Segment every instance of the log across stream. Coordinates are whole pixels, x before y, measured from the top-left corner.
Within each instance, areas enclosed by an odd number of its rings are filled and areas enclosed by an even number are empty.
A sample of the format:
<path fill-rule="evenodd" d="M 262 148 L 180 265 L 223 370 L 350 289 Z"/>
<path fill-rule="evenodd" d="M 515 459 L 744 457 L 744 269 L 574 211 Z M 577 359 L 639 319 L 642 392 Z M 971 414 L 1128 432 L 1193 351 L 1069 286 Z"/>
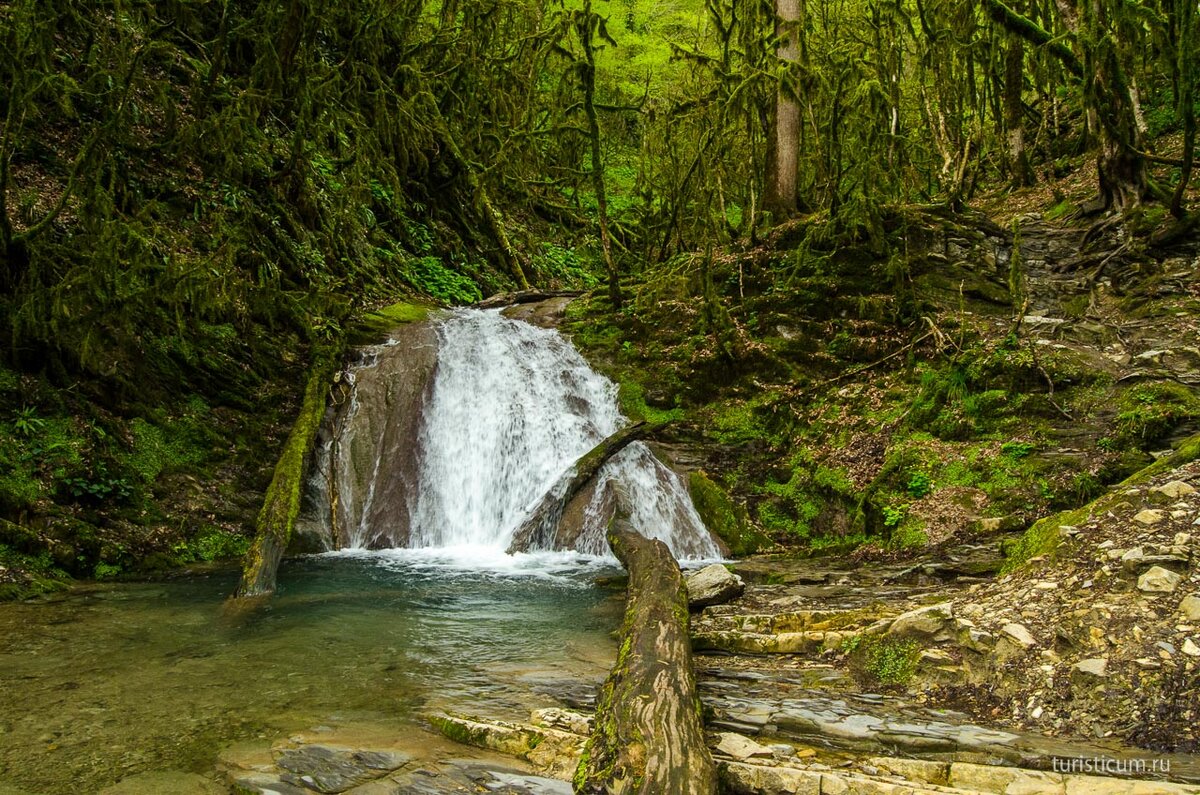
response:
<path fill-rule="evenodd" d="M 679 567 L 664 543 L 643 537 L 629 522 L 629 512 L 620 504 L 606 534 L 612 549 L 630 574 L 618 658 L 601 691 L 591 734 L 574 784 L 578 793 L 709 795 L 716 792 L 716 771 L 705 741 L 691 651 L 687 589 Z"/>

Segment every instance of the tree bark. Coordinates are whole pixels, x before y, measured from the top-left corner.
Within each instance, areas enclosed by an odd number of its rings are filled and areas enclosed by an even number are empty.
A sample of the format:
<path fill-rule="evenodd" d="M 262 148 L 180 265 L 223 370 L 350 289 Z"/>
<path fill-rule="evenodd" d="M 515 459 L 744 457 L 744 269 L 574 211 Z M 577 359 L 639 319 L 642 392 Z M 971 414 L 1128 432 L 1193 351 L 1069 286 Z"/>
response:
<path fill-rule="evenodd" d="M 800 58 L 799 36 L 800 0 L 776 0 L 777 32 L 780 42 L 777 48 L 777 57 L 782 61 L 787 72 L 781 78 L 775 101 L 774 127 L 771 133 L 771 146 L 768 167 L 767 192 L 765 199 L 766 208 L 776 214 L 778 220 L 794 214 L 797 206 L 796 200 L 800 126 L 801 120 L 799 104 L 789 84 L 790 71 Z"/>
<path fill-rule="evenodd" d="M 618 660 L 602 688 L 591 734 L 575 777 L 575 792 L 639 795 L 714 795 L 717 790 L 716 769 L 705 742 L 691 652 L 687 590 L 678 565 L 663 542 L 646 539 L 630 526 L 623 498 L 618 494 L 618 512 L 610 524 L 607 537 L 614 552 L 630 574 Z"/>
<path fill-rule="evenodd" d="M 1024 85 L 1024 39 L 1017 35 L 1010 34 L 1005 53 L 1004 98 L 1004 115 L 1005 131 L 1008 141 L 1008 164 L 1010 181 L 1014 187 L 1029 187 L 1035 183 L 1026 148 L 1026 133 L 1022 97 Z M 1021 5 L 1017 4 L 1015 11 L 1024 11 Z"/>
<path fill-rule="evenodd" d="M 593 29 L 598 23 L 598 16 L 592 12 L 591 0 L 585 0 L 583 9 L 576 20 L 576 29 L 585 57 L 579 64 L 584 97 L 583 105 L 586 117 L 590 154 L 591 179 L 596 199 L 600 241 L 608 279 L 608 294 L 613 311 L 621 309 L 623 301 L 620 289 L 619 274 L 613 255 L 604 175 L 601 134 L 595 103 L 596 74 L 593 34 Z"/>
<path fill-rule="evenodd" d="M 516 532 L 507 550 L 509 554 L 536 549 L 552 549 L 564 507 L 594 478 L 605 463 L 629 444 L 643 437 L 651 427 L 644 422 L 639 422 L 619 430 L 602 441 L 574 463 L 572 468 L 540 501 L 530 516 Z"/>
<path fill-rule="evenodd" d="M 1177 76 L 1177 115 L 1183 127 L 1183 150 L 1179 181 L 1171 199 L 1171 212 L 1176 218 L 1183 219 L 1186 214 L 1184 199 L 1192 174 L 1194 163 L 1197 120 L 1193 110 L 1196 92 L 1200 82 L 1200 27 L 1195 4 L 1184 1 L 1174 5 L 1171 14 L 1177 32 L 1175 45 L 1176 49 L 1175 70 Z"/>

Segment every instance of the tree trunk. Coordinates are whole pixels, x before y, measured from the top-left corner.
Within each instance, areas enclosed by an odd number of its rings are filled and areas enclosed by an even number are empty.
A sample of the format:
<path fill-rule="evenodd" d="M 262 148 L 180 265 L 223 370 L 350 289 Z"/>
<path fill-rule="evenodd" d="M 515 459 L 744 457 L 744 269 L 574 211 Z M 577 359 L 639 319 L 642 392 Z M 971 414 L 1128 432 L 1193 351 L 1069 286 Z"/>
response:
<path fill-rule="evenodd" d="M 611 547 L 630 575 L 618 659 L 603 687 L 597 707 L 593 729 L 575 777 L 575 792 L 641 795 L 715 795 L 717 786 L 715 767 L 705 741 L 692 661 L 687 590 L 677 563 L 664 543 L 645 539 L 630 526 L 623 498 L 618 494 L 618 512 L 610 524 L 607 537 Z"/>
<path fill-rule="evenodd" d="M 1183 125 L 1183 148 L 1180 178 L 1172 197 L 1171 212 L 1176 218 L 1183 219 L 1186 213 L 1183 201 L 1193 171 L 1197 120 L 1193 110 L 1196 90 L 1200 83 L 1200 27 L 1195 4 L 1186 1 L 1176 4 L 1178 18 L 1174 20 L 1178 32 L 1176 40 L 1176 72 L 1178 76 L 1177 101 L 1177 115 Z"/>
<path fill-rule="evenodd" d="M 1100 0 L 1059 0 L 1068 29 L 1074 34 L 1083 68 L 1086 103 L 1099 122 L 1100 152 L 1098 156 L 1098 178 L 1101 197 L 1105 209 L 1120 210 L 1139 205 L 1148 192 L 1149 183 L 1146 160 L 1139 152 L 1141 137 L 1138 131 L 1134 102 L 1119 56 L 1119 51 L 1107 9 Z"/>
<path fill-rule="evenodd" d="M 576 461 L 572 468 L 550 491 L 545 494 L 532 513 L 516 532 L 507 550 L 509 554 L 536 549 L 548 549 L 553 547 L 564 507 L 591 481 L 606 462 L 632 442 L 643 437 L 650 428 L 645 422 L 639 422 L 619 430 L 602 441 L 586 454 Z"/>
<path fill-rule="evenodd" d="M 1097 0 L 1055 0 L 1063 23 L 1072 34 L 1077 51 L 1073 51 L 1033 21 L 1015 11 L 1000 0 L 983 0 L 992 18 L 1012 32 L 1038 46 L 1046 46 L 1084 85 L 1085 102 L 1090 118 L 1097 119 L 1101 143 L 1098 159 L 1099 187 L 1105 209 L 1121 210 L 1138 205 L 1147 194 L 1149 184 L 1146 159 L 1141 153 L 1134 102 L 1120 59 L 1114 32 L 1105 5 Z"/>
<path fill-rule="evenodd" d="M 619 274 L 612 252 L 603 164 L 601 134 L 595 104 L 595 63 L 593 29 L 599 18 L 592 11 L 591 0 L 585 0 L 584 9 L 577 18 L 576 28 L 584 54 L 584 59 L 579 65 L 584 95 L 584 109 L 586 117 L 590 150 L 591 179 L 597 203 L 597 212 L 602 252 L 608 278 L 608 292 L 613 311 L 620 309 L 623 302 L 620 289 Z"/>
<path fill-rule="evenodd" d="M 333 351 L 319 352 L 309 374 L 300 415 L 293 427 L 275 469 L 256 523 L 256 537 L 244 561 L 242 578 L 236 593 L 237 597 L 271 596 L 275 591 L 278 566 L 288 545 L 300 507 L 306 460 L 311 449 L 325 411 L 330 381 L 341 357 Z"/>
<path fill-rule="evenodd" d="M 776 0 L 778 48 L 777 57 L 784 62 L 786 71 L 781 78 L 775 101 L 774 125 L 772 130 L 768 164 L 768 175 L 764 200 L 767 209 L 777 216 L 776 220 L 788 217 L 796 212 L 797 176 L 801 118 L 800 107 L 791 86 L 791 68 L 798 62 L 800 53 L 799 38 L 800 0 Z"/>
<path fill-rule="evenodd" d="M 1010 180 L 1014 187 L 1028 187 L 1035 183 L 1026 148 L 1026 135 L 1022 97 L 1024 85 L 1024 40 L 1019 36 L 1009 34 L 1005 54 L 1004 97 L 1004 119 L 1008 144 L 1008 164 Z M 1014 9 L 1021 14 L 1024 9 L 1019 2 Z"/>

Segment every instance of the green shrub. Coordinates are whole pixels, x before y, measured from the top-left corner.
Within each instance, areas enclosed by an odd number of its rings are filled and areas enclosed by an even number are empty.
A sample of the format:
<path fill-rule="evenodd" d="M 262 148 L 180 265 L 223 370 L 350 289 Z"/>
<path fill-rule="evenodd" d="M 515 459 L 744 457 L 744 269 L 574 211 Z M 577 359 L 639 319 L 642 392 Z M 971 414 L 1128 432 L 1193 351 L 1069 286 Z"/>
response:
<path fill-rule="evenodd" d="M 1176 383 L 1154 383 L 1138 386 L 1127 390 L 1119 397 L 1117 421 L 1118 440 L 1127 445 L 1148 445 L 1158 442 L 1179 424 L 1200 417 L 1200 399 L 1193 390 Z"/>
<path fill-rule="evenodd" d="M 916 499 L 920 499 L 932 492 L 934 487 L 933 481 L 929 474 L 923 471 L 918 470 L 911 473 L 906 488 L 909 495 Z"/>
<path fill-rule="evenodd" d="M 595 270 L 584 263 L 573 248 L 565 248 L 550 242 L 543 242 L 540 250 L 531 258 L 531 265 L 538 272 L 568 287 L 584 289 L 592 289 L 601 283 L 601 278 Z"/>
<path fill-rule="evenodd" d="M 914 641 L 875 635 L 856 635 L 844 640 L 841 650 L 848 655 L 852 672 L 867 683 L 889 686 L 903 686 L 908 684 L 916 672 L 921 646 Z"/>

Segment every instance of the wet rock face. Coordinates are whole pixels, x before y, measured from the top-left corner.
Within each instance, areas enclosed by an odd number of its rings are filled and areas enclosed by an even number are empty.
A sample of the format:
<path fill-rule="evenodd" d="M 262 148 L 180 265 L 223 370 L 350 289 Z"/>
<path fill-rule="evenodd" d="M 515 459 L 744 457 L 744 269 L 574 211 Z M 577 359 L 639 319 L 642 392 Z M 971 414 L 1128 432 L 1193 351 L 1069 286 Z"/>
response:
<path fill-rule="evenodd" d="M 932 640 L 945 639 L 950 623 L 953 618 L 953 603 L 942 603 L 909 611 L 898 616 L 890 626 L 888 634 L 900 637 L 911 637 Z"/>
<path fill-rule="evenodd" d="M 339 793 L 381 777 L 390 772 L 398 769 L 409 761 L 409 757 L 400 753 L 384 751 L 357 750 L 316 745 L 309 745 L 285 751 L 277 761 L 277 766 L 285 771 L 281 777 L 284 782 L 322 793 Z"/>
<path fill-rule="evenodd" d="M 415 493 L 421 414 L 436 366 L 437 338 L 433 325 L 422 321 L 395 329 L 390 342 L 361 349 L 358 360 L 344 376 L 347 385 L 328 413 L 317 441 L 318 449 L 302 513 L 296 524 L 293 548 L 297 551 L 320 551 L 351 546 L 380 548 L 404 545 L 409 535 L 410 498 Z"/>
<path fill-rule="evenodd" d="M 725 604 L 741 595 L 745 587 L 741 577 L 731 572 L 722 564 L 712 564 L 693 573 L 686 578 L 690 609 L 697 609 L 712 605 Z"/>

